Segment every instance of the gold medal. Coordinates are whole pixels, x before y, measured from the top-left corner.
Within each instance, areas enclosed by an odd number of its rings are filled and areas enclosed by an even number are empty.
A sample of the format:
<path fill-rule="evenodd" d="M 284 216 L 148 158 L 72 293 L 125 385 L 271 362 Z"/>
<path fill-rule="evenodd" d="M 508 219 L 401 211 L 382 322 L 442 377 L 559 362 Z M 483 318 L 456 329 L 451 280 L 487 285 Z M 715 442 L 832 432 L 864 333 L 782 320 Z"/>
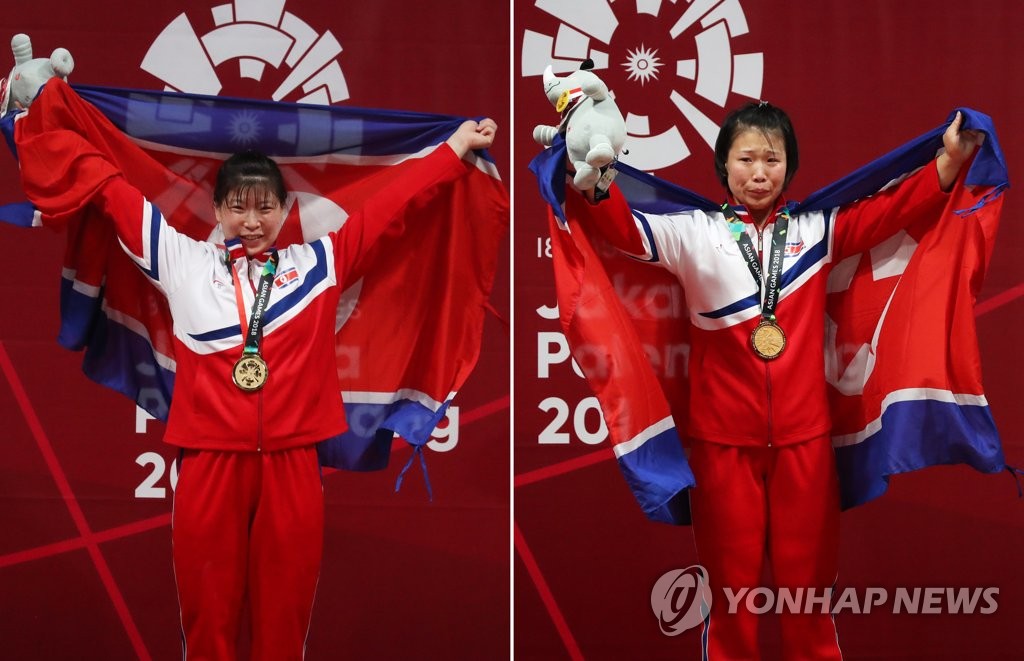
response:
<path fill-rule="evenodd" d="M 232 375 L 235 385 L 243 391 L 252 392 L 260 390 L 266 384 L 269 374 L 267 363 L 260 355 L 249 353 L 239 358 L 234 365 Z"/>
<path fill-rule="evenodd" d="M 786 344 L 786 337 L 783 331 L 775 322 L 762 320 L 751 334 L 751 344 L 756 354 L 763 359 L 770 360 L 777 358 L 784 351 Z"/>
<path fill-rule="evenodd" d="M 556 111 L 560 113 L 563 112 L 568 105 L 570 100 L 570 90 L 566 89 L 560 96 L 556 104 Z"/>

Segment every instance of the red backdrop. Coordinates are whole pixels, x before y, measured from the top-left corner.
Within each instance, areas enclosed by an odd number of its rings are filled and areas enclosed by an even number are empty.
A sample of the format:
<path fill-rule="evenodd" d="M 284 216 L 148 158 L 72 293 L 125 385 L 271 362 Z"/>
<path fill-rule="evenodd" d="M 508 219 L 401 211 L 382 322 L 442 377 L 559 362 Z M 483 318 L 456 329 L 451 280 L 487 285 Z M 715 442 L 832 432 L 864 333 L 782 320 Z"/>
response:
<path fill-rule="evenodd" d="M 698 658 L 698 628 L 673 638 L 662 635 L 650 607 L 650 591 L 663 572 L 697 563 L 690 530 L 646 522 L 619 474 L 590 394 L 571 367 L 556 318 L 550 256 L 545 253 L 546 215 L 526 164 L 540 149 L 530 138 L 534 123 L 556 123 L 556 115 L 543 96 L 539 73 L 547 62 L 574 69 L 585 56 L 593 57 L 627 118 L 632 155 L 667 154 L 675 164 L 638 164 L 714 198 L 722 190 L 713 175 L 712 151 L 697 127 L 718 124 L 728 110 L 753 97 L 766 99 L 789 110 L 800 137 L 802 167 L 788 194 L 795 200 L 942 122 L 956 105 L 972 106 L 993 116 L 1013 175 L 1024 171 L 1024 137 L 1018 121 L 1024 94 L 1014 67 L 1024 59 L 1024 47 L 1015 32 L 1024 19 L 1021 3 L 1009 0 L 969 4 L 944 0 L 797 1 L 719 0 L 561 3 L 550 0 L 517 1 L 513 17 L 516 114 L 515 155 L 515 437 L 515 646 L 517 658 L 658 659 Z M 891 607 L 836 618 L 846 659 L 1019 658 L 1018 624 L 1024 616 L 1024 581 L 1018 567 L 1024 536 L 1024 507 L 1008 474 L 982 475 L 958 466 L 895 477 L 885 497 L 843 515 L 840 588 L 907 587 L 998 587 L 998 611 L 989 615 L 894 615 Z M 1018 405 L 1024 284 L 1018 268 L 1024 201 L 1013 188 L 1007 194 L 999 240 L 976 312 L 987 394 L 1011 464 L 1024 465 L 1024 412 Z M 778 658 L 778 622 L 769 616 L 762 631 L 768 659 Z"/>
<path fill-rule="evenodd" d="M 170 557 L 170 510 L 173 449 L 161 443 L 163 425 L 141 419 L 130 401 L 87 380 L 79 371 L 80 356 L 57 347 L 57 302 L 62 238 L 47 231 L 0 228 L 8 274 L 0 285 L 4 308 L 0 315 L 0 544 L 0 656 L 10 659 L 180 659 L 177 607 Z M 385 473 L 326 475 L 327 529 L 324 564 L 308 644 L 308 658 L 496 658 L 507 654 L 509 642 L 509 475 L 508 261 L 500 262 L 480 363 L 455 402 L 457 414 L 427 456 L 435 502 L 429 503 L 419 469 L 412 469 L 400 494 L 392 494 L 394 479 L 410 453 L 403 446 Z M 325 2 L 321 0 L 235 0 L 237 21 L 267 8 L 292 16 L 273 31 L 298 35 L 297 25 L 328 43 L 332 34 L 341 48 L 321 63 L 337 62 L 324 73 L 336 103 L 496 118 L 502 129 L 493 152 L 503 176 L 509 171 L 508 6 L 495 6 L 482 15 L 476 3 L 458 0 L 435 3 L 395 0 Z M 78 5 L 45 1 L 21 4 L 0 21 L 0 41 L 6 43 L 17 31 L 30 34 L 37 58 L 63 45 L 77 58 L 71 82 L 156 89 L 197 72 L 194 57 L 206 58 L 186 41 L 158 37 L 172 22 L 201 36 L 215 29 L 214 16 L 232 5 L 200 0 L 153 3 L 107 0 Z M 298 63 L 268 64 L 259 82 L 239 76 L 239 58 L 232 57 L 215 69 L 224 94 L 267 99 Z M 0 202 L 19 197 L 14 160 L 0 157 Z M 252 47 L 254 59 L 272 60 L 267 33 Z M 12 55 L 0 56 L 4 73 L 14 64 Z M 155 65 L 142 69 L 148 51 Z M 297 101 L 303 92 L 291 91 L 286 98 Z"/>

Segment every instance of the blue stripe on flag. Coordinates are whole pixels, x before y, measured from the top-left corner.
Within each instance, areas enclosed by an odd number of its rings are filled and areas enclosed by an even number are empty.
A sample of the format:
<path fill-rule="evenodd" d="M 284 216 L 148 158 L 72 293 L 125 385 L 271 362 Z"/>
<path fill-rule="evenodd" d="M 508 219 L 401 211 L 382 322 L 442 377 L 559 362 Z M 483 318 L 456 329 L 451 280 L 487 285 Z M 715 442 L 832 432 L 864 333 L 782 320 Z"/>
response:
<path fill-rule="evenodd" d="M 910 141 L 830 185 L 811 194 L 791 211 L 795 214 L 808 210 L 829 209 L 874 194 L 894 179 L 932 161 L 938 149 L 942 147 L 942 135 L 958 110 L 963 112 L 964 122 L 961 129 L 981 130 L 986 136 L 967 172 L 966 181 L 967 185 L 1002 186 L 1009 184 L 1005 159 L 997 138 L 991 118 L 983 113 L 967 108 L 958 108 L 950 113 L 946 123 Z"/>
<path fill-rule="evenodd" d="M 83 358 L 83 372 L 95 381 L 127 396 L 156 419 L 163 421 L 167 420 L 175 378 L 174 372 L 166 369 L 157 363 L 152 347 L 147 339 L 124 326 L 101 315 L 97 318 L 96 329 Z"/>
<path fill-rule="evenodd" d="M 74 281 L 62 276 L 60 284 L 60 310 L 61 324 L 58 336 L 58 343 L 69 350 L 78 351 L 84 348 L 91 340 L 91 335 L 94 318 L 102 315 L 99 299 L 80 292 L 74 289 Z"/>
<path fill-rule="evenodd" d="M 17 110 L 7 112 L 0 120 L 0 133 L 2 133 L 5 141 L 13 155 L 17 158 L 17 149 L 14 137 L 15 116 L 25 111 Z"/>
<path fill-rule="evenodd" d="M 137 138 L 182 149 L 231 154 L 243 148 L 251 148 L 276 157 L 322 155 L 327 153 L 373 156 L 415 153 L 446 140 L 465 119 L 453 116 L 389 110 L 300 104 L 178 93 L 72 85 L 73 89 L 83 98 L 97 107 L 122 131 Z M 490 161 L 489 153 L 480 152 Z"/>
<path fill-rule="evenodd" d="M 32 227 L 35 211 L 31 203 L 27 202 L 15 203 L 0 205 L 0 221 L 17 226 L 26 227 Z"/>
<path fill-rule="evenodd" d="M 422 446 L 429 441 L 431 433 L 445 415 L 449 403 L 447 402 L 436 412 L 417 402 L 405 398 L 392 403 L 384 404 L 344 402 L 344 407 L 349 428 L 345 433 L 325 440 L 318 444 L 317 449 L 321 465 L 345 470 L 366 471 L 380 470 L 387 467 L 391 452 L 391 444 L 395 433 L 414 446 Z"/>
<path fill-rule="evenodd" d="M 695 485 L 695 479 L 686 459 L 677 431 L 673 426 L 651 438 L 634 450 L 617 458 L 619 466 L 629 486 L 647 517 L 653 521 L 687 526 L 690 522 L 689 502 L 687 490 Z"/>
<path fill-rule="evenodd" d="M 175 379 L 175 375 L 157 362 L 152 346 L 147 338 L 108 318 L 101 308 L 98 299 L 73 289 L 73 281 L 62 278 L 60 299 L 62 323 L 58 339 L 61 346 L 73 350 L 86 349 L 83 361 L 83 372 L 91 379 L 129 397 L 156 419 L 166 421 Z"/>
<path fill-rule="evenodd" d="M 982 472 L 993 473 L 1006 469 L 997 429 L 988 406 L 961 405 L 956 403 L 925 399 L 892 403 L 883 413 L 881 429 L 861 443 L 836 448 L 836 458 L 840 478 L 842 507 L 846 509 L 865 503 L 882 495 L 887 489 L 889 476 L 936 465 L 964 463 Z"/>

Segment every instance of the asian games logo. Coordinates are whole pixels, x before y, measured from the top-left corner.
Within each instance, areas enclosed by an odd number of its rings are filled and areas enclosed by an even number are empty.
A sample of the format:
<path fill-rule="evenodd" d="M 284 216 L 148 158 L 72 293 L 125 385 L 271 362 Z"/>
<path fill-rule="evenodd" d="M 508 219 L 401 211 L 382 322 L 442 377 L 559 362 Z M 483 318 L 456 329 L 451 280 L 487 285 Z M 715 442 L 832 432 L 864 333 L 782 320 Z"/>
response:
<path fill-rule="evenodd" d="M 231 3 L 213 6 L 208 17 L 180 15 L 170 22 L 156 38 L 143 59 L 141 68 L 164 82 L 166 90 L 213 95 L 236 95 L 247 86 L 257 85 L 260 92 L 273 84 L 270 96 L 273 100 L 329 105 L 350 98 L 347 83 L 337 59 L 343 48 L 330 30 L 320 32 L 284 8 L 285 0 L 235 0 Z M 259 131 L 258 119 L 252 117 L 238 117 L 234 129 L 241 138 Z M 234 66 L 236 75 L 224 76 Z"/>
<path fill-rule="evenodd" d="M 763 79 L 763 54 L 759 52 L 738 52 L 737 38 L 749 33 L 747 21 L 739 0 L 644 0 L 629 3 L 604 1 L 570 2 L 555 0 L 535 0 L 535 7 L 542 12 L 532 24 L 542 27 L 524 30 L 521 57 L 521 76 L 539 76 L 550 63 L 556 74 L 575 71 L 586 58 L 595 62 L 594 72 L 607 83 L 625 117 L 628 139 L 622 161 L 648 172 L 665 168 L 685 160 L 702 140 L 712 150 L 726 106 L 737 102 L 736 96 L 760 99 Z"/>

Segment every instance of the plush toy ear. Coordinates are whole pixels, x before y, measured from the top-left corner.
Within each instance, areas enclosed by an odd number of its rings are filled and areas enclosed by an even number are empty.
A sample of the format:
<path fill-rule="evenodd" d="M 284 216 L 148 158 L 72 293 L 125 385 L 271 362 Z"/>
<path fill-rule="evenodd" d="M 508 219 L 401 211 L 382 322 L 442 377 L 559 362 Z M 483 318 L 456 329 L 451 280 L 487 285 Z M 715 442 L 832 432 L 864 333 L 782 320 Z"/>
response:
<path fill-rule="evenodd" d="M 580 66 L 580 70 L 584 70 L 585 71 L 594 69 L 594 63 L 592 59 L 588 58 L 582 62 Z"/>
<path fill-rule="evenodd" d="M 74 60 L 69 51 L 64 48 L 57 48 L 52 53 L 49 62 L 56 76 L 66 79 L 74 69 Z"/>

